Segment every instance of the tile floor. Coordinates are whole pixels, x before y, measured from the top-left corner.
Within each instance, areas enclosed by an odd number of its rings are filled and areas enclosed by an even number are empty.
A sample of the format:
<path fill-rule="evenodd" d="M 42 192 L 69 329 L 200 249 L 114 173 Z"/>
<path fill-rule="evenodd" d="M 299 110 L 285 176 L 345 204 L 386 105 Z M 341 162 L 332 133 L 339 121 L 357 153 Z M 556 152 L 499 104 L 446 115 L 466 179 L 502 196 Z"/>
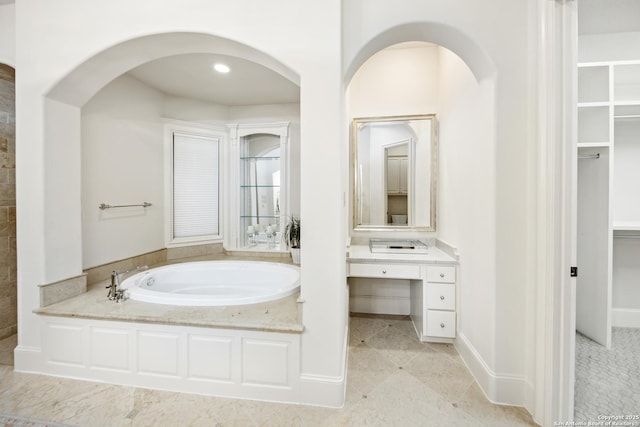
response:
<path fill-rule="evenodd" d="M 579 333 L 576 334 L 575 403 L 575 421 L 599 422 L 598 416 L 607 415 L 640 415 L 640 329 L 634 328 L 612 328 L 612 346 L 609 350 Z M 640 425 L 638 421 L 633 425 Z"/>
<path fill-rule="evenodd" d="M 352 316 L 350 320 L 350 335 L 346 401 L 344 408 L 335 409 L 219 398 L 142 389 L 28 374 L 15 373 L 12 369 L 11 351 L 15 345 L 15 337 L 0 342 L 0 392 L 0 413 L 76 426 L 172 426 L 454 426 L 521 426 L 534 425 L 528 412 L 521 408 L 493 405 L 482 394 L 452 345 L 419 343 L 409 318 L 394 316 Z"/>

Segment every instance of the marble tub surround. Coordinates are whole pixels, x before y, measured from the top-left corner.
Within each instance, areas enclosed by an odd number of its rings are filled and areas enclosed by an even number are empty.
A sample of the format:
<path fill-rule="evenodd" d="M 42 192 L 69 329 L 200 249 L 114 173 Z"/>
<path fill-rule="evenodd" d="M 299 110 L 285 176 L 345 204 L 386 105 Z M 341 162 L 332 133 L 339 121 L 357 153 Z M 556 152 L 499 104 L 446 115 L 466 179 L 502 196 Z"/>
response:
<path fill-rule="evenodd" d="M 112 271 L 126 271 L 145 264 L 151 268 L 176 263 L 191 261 L 230 260 L 245 260 L 278 262 L 291 264 L 292 260 L 288 252 L 225 251 L 222 243 L 166 248 L 87 269 L 79 276 L 40 286 L 40 308 L 34 312 L 43 315 L 84 318 L 102 320 L 113 320 L 181 325 L 275 331 L 300 333 L 303 329 L 301 318 L 301 310 L 297 301 L 297 295 L 274 302 L 236 307 L 181 307 L 142 303 L 135 301 L 127 301 L 126 306 L 107 300 L 105 287 L 109 284 Z M 16 333 L 15 325 L 3 336 L 9 336 Z"/>
<path fill-rule="evenodd" d="M 213 244 L 194 245 L 179 247 L 173 247 L 165 249 L 166 253 L 166 260 L 168 261 L 177 260 L 183 258 L 189 258 L 193 257 L 217 255 L 222 254 L 224 250 L 222 243 L 211 243 Z"/>
<path fill-rule="evenodd" d="M 45 316 L 49 316 L 132 322 L 220 328 L 292 333 L 302 333 L 303 327 L 297 294 L 274 301 L 262 303 L 238 306 L 208 307 L 188 307 L 157 304 L 128 300 L 118 303 L 107 299 L 106 282 L 90 286 L 86 293 L 64 301 L 38 309 L 36 313 Z"/>
<path fill-rule="evenodd" d="M 90 285 L 108 280 L 109 280 L 112 271 L 126 271 L 141 265 L 146 265 L 151 266 L 167 262 L 167 249 L 158 250 L 133 257 L 86 269 L 84 272 L 87 276 L 87 284 Z"/>
<path fill-rule="evenodd" d="M 109 279 L 112 271 L 125 271 L 141 265 L 156 266 L 168 263 L 181 262 L 192 260 L 225 259 L 225 257 L 231 257 L 226 259 L 245 259 L 240 257 L 250 257 L 250 259 L 260 259 L 269 258 L 270 261 L 281 262 L 287 262 L 287 258 L 291 259 L 288 253 L 257 252 L 253 251 L 228 251 L 224 250 L 222 243 L 213 243 L 215 244 L 197 245 L 180 247 L 166 248 L 98 266 L 89 268 L 84 271 L 87 275 L 87 282 L 89 285 Z"/>
<path fill-rule="evenodd" d="M 39 285 L 40 295 L 40 306 L 43 307 L 48 306 L 67 299 L 83 294 L 87 291 L 87 275 L 85 274 L 80 275 L 80 276 L 44 285 Z"/>
<path fill-rule="evenodd" d="M 243 426 L 351 426 L 358 425 L 381 426 L 399 425 L 442 426 L 527 426 L 534 425 L 528 413 L 523 408 L 494 405 L 485 398 L 451 345 L 419 343 L 413 334 L 411 322 L 407 317 L 387 316 L 353 316 L 350 320 L 349 353 L 345 407 L 339 409 L 222 398 L 144 389 L 14 372 L 9 366 L 0 366 L 0 413 L 74 426 L 200 426 L 232 425 Z"/>

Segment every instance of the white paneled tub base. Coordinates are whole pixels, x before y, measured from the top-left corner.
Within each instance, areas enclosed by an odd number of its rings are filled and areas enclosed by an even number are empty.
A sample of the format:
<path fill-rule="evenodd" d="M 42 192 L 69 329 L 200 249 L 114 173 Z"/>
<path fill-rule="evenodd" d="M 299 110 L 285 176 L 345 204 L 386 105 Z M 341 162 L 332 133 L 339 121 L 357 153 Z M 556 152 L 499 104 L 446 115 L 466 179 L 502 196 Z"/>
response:
<path fill-rule="evenodd" d="M 262 400 L 295 402 L 299 400 L 300 356 L 300 334 L 151 324 L 41 316 L 43 341 L 41 373 L 133 386 L 200 394 Z"/>

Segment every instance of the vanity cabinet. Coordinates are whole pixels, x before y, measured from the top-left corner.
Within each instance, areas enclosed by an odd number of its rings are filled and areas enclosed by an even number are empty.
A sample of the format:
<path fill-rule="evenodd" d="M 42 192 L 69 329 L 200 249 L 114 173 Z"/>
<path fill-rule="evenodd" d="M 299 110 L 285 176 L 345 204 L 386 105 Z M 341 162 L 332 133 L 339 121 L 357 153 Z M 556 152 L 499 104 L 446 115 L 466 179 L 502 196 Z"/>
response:
<path fill-rule="evenodd" d="M 408 189 L 407 171 L 408 163 L 408 157 L 404 156 L 397 157 L 389 157 L 387 161 L 387 194 L 408 194 Z"/>
<path fill-rule="evenodd" d="M 420 279 L 420 266 L 416 265 L 390 264 L 386 263 L 378 264 L 366 264 L 354 263 L 350 265 L 350 277 L 380 278 L 409 279 Z"/>
<path fill-rule="evenodd" d="M 427 274 L 426 291 L 423 296 L 422 310 L 418 304 L 418 311 L 426 311 L 426 317 L 423 318 L 423 325 L 417 327 L 423 331 L 423 335 L 430 337 L 449 338 L 455 338 L 456 309 L 455 298 L 455 267 L 451 266 L 444 267 L 436 266 L 427 266 Z"/>
<path fill-rule="evenodd" d="M 368 246 L 355 246 L 350 249 L 348 259 L 348 277 L 378 280 L 382 286 L 388 286 L 389 279 L 396 279 L 399 287 L 401 283 L 409 287 L 408 291 L 409 305 L 406 314 L 410 315 L 419 339 L 426 342 L 440 342 L 451 343 L 456 336 L 456 321 L 457 315 L 456 292 L 457 261 L 435 247 L 429 247 L 429 254 L 391 254 L 371 253 Z M 359 286 L 359 281 L 353 281 L 353 286 Z"/>

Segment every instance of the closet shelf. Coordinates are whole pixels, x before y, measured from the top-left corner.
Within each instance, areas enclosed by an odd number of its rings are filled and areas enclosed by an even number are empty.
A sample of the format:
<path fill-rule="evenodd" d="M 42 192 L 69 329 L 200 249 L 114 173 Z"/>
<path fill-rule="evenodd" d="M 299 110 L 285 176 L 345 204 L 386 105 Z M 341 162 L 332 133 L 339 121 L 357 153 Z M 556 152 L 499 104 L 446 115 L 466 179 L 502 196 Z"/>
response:
<path fill-rule="evenodd" d="M 614 116 L 614 119 L 619 120 L 636 120 L 640 119 L 640 114 L 635 114 L 631 115 L 618 115 Z"/>
<path fill-rule="evenodd" d="M 608 142 L 578 142 L 577 145 L 578 148 L 595 148 L 610 147 L 610 143 Z"/>
<path fill-rule="evenodd" d="M 280 156 L 244 156 L 239 158 L 242 160 L 250 160 L 265 161 L 269 161 L 280 160 Z"/>
<path fill-rule="evenodd" d="M 591 101 L 587 102 L 578 102 L 577 105 L 578 108 L 600 107 L 607 107 L 610 105 L 609 101 Z"/>
<path fill-rule="evenodd" d="M 627 100 L 623 101 L 619 100 L 618 101 L 614 101 L 613 104 L 615 106 L 640 106 L 640 100 Z"/>
<path fill-rule="evenodd" d="M 640 222 L 636 222 L 627 221 L 623 222 L 614 222 L 613 226 L 613 230 L 616 231 L 640 231 Z"/>

